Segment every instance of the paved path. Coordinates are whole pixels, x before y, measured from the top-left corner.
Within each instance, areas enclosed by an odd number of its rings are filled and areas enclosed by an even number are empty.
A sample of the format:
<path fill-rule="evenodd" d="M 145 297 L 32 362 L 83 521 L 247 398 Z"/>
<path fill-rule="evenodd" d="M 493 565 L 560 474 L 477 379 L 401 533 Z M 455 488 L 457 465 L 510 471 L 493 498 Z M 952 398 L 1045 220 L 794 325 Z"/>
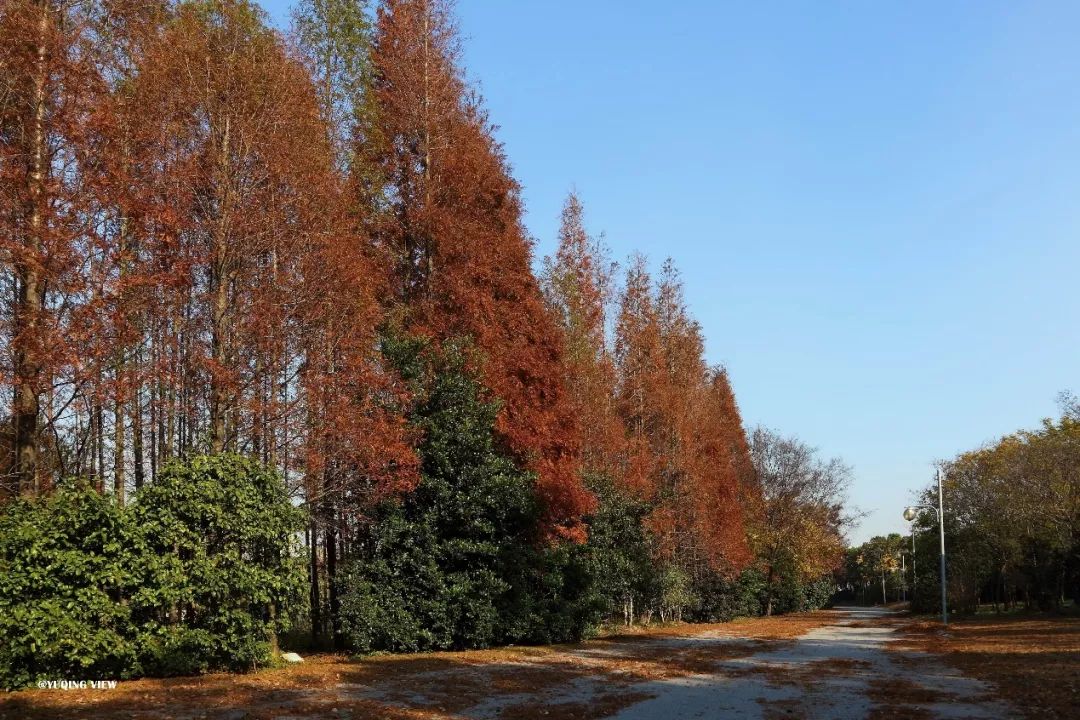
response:
<path fill-rule="evenodd" d="M 986 685 L 948 668 L 932 655 L 908 651 L 887 651 L 885 645 L 896 638 L 894 628 L 880 621 L 889 615 L 887 611 L 859 608 L 840 608 L 838 622 L 807 633 L 790 644 L 719 664 L 714 672 L 667 679 L 633 687 L 656 696 L 629 707 L 613 716 L 621 720 L 715 718 L 764 718 L 785 717 L 857 720 L 879 714 L 889 717 L 996 719 L 1014 716 L 1008 707 L 990 697 Z"/>
<path fill-rule="evenodd" d="M 613 637 L 574 645 L 395 657 L 383 662 L 349 662 L 332 657 L 253 676 L 211 676 L 171 681 L 135 681 L 132 693 L 46 696 L 71 702 L 44 706 L 32 716 L 46 720 L 70 715 L 97 719 L 119 717 L 143 720 L 350 720 L 421 718 L 428 720 L 597 720 L 603 717 L 631 720 L 763 719 L 862 720 L 957 718 L 984 720 L 1017 717 L 1015 711 L 990 695 L 990 688 L 947 667 L 938 657 L 889 645 L 899 638 L 897 616 L 883 610 L 842 608 L 819 615 L 774 619 L 772 629 L 816 628 L 797 638 L 758 640 L 739 635 L 739 624 L 679 629 L 688 635 L 645 635 Z M 34 709 L 32 692 L 8 698 Z M 0 717 L 25 717 L 18 707 L 9 715 L 0 701 Z"/>
<path fill-rule="evenodd" d="M 604 713 L 619 720 L 661 720 L 805 718 L 827 720 L 875 720 L 887 718 L 999 720 L 1017 715 L 991 695 L 988 687 L 945 666 L 939 658 L 923 653 L 886 647 L 898 637 L 893 613 L 879 609 L 837 608 L 835 621 L 794 639 L 758 642 L 709 632 L 683 637 L 636 637 L 614 644 L 592 643 L 544 656 L 543 665 L 574 666 L 574 674 L 557 682 L 528 685 L 508 694 L 484 691 L 496 687 L 501 672 L 526 677 L 539 666 L 532 664 L 472 666 L 467 673 L 436 671 L 428 678 L 413 677 L 405 693 L 388 694 L 386 689 L 371 685 L 338 685 L 339 701 L 362 698 L 379 700 L 393 706 L 433 710 L 436 717 L 494 720 L 511 717 L 595 718 Z M 472 687 L 455 710 L 444 715 L 445 704 L 430 688 Z"/>

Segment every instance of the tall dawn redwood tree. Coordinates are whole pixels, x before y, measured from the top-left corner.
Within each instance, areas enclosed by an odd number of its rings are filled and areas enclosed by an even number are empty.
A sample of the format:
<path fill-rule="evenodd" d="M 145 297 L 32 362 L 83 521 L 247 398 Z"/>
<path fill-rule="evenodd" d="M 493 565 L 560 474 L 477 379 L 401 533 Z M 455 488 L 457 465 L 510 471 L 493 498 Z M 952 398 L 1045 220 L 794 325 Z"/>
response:
<path fill-rule="evenodd" d="M 538 475 L 537 488 L 545 508 L 545 530 L 556 536 L 582 538 L 584 533 L 580 518 L 595 502 L 582 484 L 578 469 L 577 431 L 562 379 L 563 346 L 531 269 L 531 244 L 522 225 L 519 191 L 482 108 L 465 83 L 457 61 L 457 40 L 446 1 L 438 0 L 389 0 L 379 9 L 372 58 L 372 85 L 367 122 L 358 130 L 358 155 L 365 153 L 381 184 L 378 194 L 389 201 L 371 227 L 376 244 L 393 257 L 400 317 L 410 329 L 438 337 L 471 336 L 485 357 L 482 378 L 503 404 L 497 423 L 498 432 L 518 458 Z"/>
<path fill-rule="evenodd" d="M 88 279 L 84 269 L 88 251 L 84 228 L 89 219 L 87 193 L 79 161 L 86 148 L 86 116 L 102 87 L 87 43 L 85 14 L 80 6 L 49 0 L 7 0 L 0 5 L 0 267 L 3 274 L 3 320 L 0 331 L 5 351 L 0 370 L 0 383 L 12 398 L 10 421 L 3 429 L 4 456 L 0 465 L 5 488 L 29 495 L 45 489 L 57 462 L 56 418 L 70 402 L 77 372 L 79 338 L 70 332 L 71 312 L 86 302 Z"/>
<path fill-rule="evenodd" d="M 237 449 L 273 458 L 284 452 L 283 439 L 271 436 L 267 421 L 295 405 L 279 389 L 297 375 L 299 318 L 313 288 L 303 282 L 306 261 L 322 241 L 322 197 L 334 195 L 329 147 L 307 74 L 299 63 L 287 57 L 281 42 L 264 24 L 259 10 L 241 0 L 184 3 L 168 29 L 150 46 L 137 69 L 128 109 L 136 167 L 155 193 L 142 199 L 146 260 L 163 269 L 155 348 L 159 376 L 171 387 L 157 399 L 159 443 L 170 454 L 183 454 L 204 439 L 210 452 Z"/>
<path fill-rule="evenodd" d="M 564 378 L 574 416 L 578 418 L 581 435 L 583 469 L 587 472 L 606 474 L 622 486 L 626 477 L 624 433 L 615 408 L 615 368 L 613 356 L 607 341 L 607 316 L 612 297 L 612 276 L 615 266 L 608 259 L 601 239 L 590 237 L 585 229 L 582 204 L 576 194 L 570 193 L 564 205 L 555 256 L 545 259 L 542 279 L 545 297 L 561 331 L 565 350 Z"/>
<path fill-rule="evenodd" d="M 660 559 L 692 576 L 708 571 L 732 572 L 744 568 L 750 558 L 745 541 L 741 484 L 748 469 L 745 437 L 726 375 L 705 365 L 700 328 L 686 309 L 679 277 L 669 260 L 655 288 L 643 258 L 637 255 L 629 265 L 615 329 L 615 353 L 618 369 L 616 405 L 626 431 L 631 467 L 630 481 L 653 505 L 647 524 L 657 543 Z"/>
<path fill-rule="evenodd" d="M 359 478 L 365 492 L 377 492 L 383 482 L 407 482 L 411 453 L 404 439 L 403 420 L 394 416 L 392 379 L 379 369 L 374 329 L 379 320 L 376 274 L 343 210 L 343 182 L 336 168 L 333 140 L 306 67 L 266 25 L 261 11 L 244 0 L 181 3 L 172 22 L 148 47 L 136 70 L 126 112 L 130 129 L 132 173 L 144 178 L 149 191 L 139 196 L 132 229 L 141 237 L 141 261 L 154 270 L 155 305 L 148 347 L 154 378 L 149 419 L 158 462 L 194 452 L 239 451 L 282 469 L 287 479 L 305 478 L 311 503 L 343 492 L 346 477 Z"/>

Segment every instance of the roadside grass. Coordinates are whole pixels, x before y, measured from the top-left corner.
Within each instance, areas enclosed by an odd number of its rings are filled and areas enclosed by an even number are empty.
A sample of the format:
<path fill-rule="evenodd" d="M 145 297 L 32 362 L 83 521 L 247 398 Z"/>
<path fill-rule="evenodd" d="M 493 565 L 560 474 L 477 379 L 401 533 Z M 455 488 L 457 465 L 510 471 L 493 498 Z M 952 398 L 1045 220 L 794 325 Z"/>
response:
<path fill-rule="evenodd" d="M 20 720 L 129 718 L 133 720 L 190 719 L 267 720 L 284 715 L 401 720 L 452 718 L 483 701 L 502 720 L 541 716 L 553 720 L 601 718 L 649 697 L 631 688 L 638 682 L 708 672 L 716 662 L 745 656 L 835 621 L 835 614 L 822 611 L 766 618 L 748 618 L 720 624 L 671 624 L 619 629 L 587 642 L 549 646 L 514 646 L 471 651 L 378 655 L 360 658 L 329 654 L 310 655 L 303 664 L 239 675 L 222 673 L 193 677 L 121 681 L 114 690 L 32 690 L 0 695 L 0 720 Z M 558 694 L 559 705 L 546 702 Z"/>
<path fill-rule="evenodd" d="M 1000 697 L 1031 718 L 1075 718 L 1080 707 L 1080 617 L 1073 614 L 1066 615 L 1011 613 L 1001 615 L 981 614 L 969 617 L 951 618 L 947 629 L 928 617 L 917 617 L 903 624 L 903 638 L 895 644 L 896 649 L 913 649 L 939 654 L 951 665 L 968 675 L 995 685 Z"/>

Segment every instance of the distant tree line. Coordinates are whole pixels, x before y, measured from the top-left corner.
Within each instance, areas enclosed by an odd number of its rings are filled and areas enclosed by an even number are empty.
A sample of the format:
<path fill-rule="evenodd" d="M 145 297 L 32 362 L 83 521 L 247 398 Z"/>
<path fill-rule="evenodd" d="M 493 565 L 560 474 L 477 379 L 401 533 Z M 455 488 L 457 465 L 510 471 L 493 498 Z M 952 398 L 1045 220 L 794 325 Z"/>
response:
<path fill-rule="evenodd" d="M 586 228 L 580 199 L 567 198 L 556 250 L 536 275 L 518 186 L 480 100 L 465 78 L 453 16 L 444 0 L 302 0 L 288 37 L 269 27 L 263 11 L 247 0 L 8 0 L 0 6 L 0 344 L 0 385 L 11 400 L 11 414 L 0 423 L 0 529 L 0 607 L 8 611 L 4 641 L 47 612 L 72 623 L 100 623 L 105 636 L 41 636 L 0 649 L 0 673 L 10 686 L 62 668 L 127 674 L 185 672 L 268 663 L 278 634 L 292 628 L 288 641 L 353 650 L 415 650 L 578 639 L 604 621 L 703 620 L 813 608 L 826 603 L 841 555 L 847 467 L 817 460 L 813 449 L 761 429 L 747 438 L 727 372 L 705 362 L 702 331 L 686 306 L 679 274 L 669 261 L 655 280 L 640 255 L 619 268 Z M 299 508 L 259 527 L 258 551 L 234 528 L 219 527 L 232 495 L 252 485 Z M 274 577 L 271 593 L 233 575 L 254 553 Z M 106 574 L 80 570 L 53 582 L 80 554 Z M 50 528 L 32 555 L 19 549 L 35 528 Z M 101 534 L 86 534 L 90 516 L 102 519 Z M 177 503 L 167 529 L 157 514 Z"/>
<path fill-rule="evenodd" d="M 993 444 L 961 454 L 944 465 L 944 483 L 948 602 L 952 611 L 968 612 L 983 604 L 1006 610 L 1019 606 L 1047 610 L 1080 601 L 1080 413 L 1074 399 L 1066 395 L 1060 419 L 1044 421 L 1039 428 L 1008 435 Z M 936 513 L 921 513 L 915 524 L 917 553 L 924 558 L 936 558 L 938 552 Z M 928 562 L 925 574 L 920 566 L 916 607 L 928 610 L 940 608 L 940 598 L 934 592 L 939 577 L 936 563 Z M 936 486 L 923 491 L 924 502 L 936 501 Z"/>
<path fill-rule="evenodd" d="M 892 533 L 885 536 L 876 536 L 859 545 L 848 548 L 843 568 L 838 574 L 839 599 L 851 601 L 864 605 L 886 604 L 910 599 L 919 574 L 919 565 L 914 559 L 910 537 Z M 920 561 L 926 570 L 937 561 L 938 555 L 922 555 Z M 922 573 L 926 576 L 923 581 L 932 584 L 937 575 L 930 577 L 928 573 Z M 931 551 L 928 545 L 925 552 Z"/>
<path fill-rule="evenodd" d="M 1080 403 L 1070 394 L 1061 395 L 1062 415 L 1058 420 L 1046 419 L 1038 429 L 1018 431 L 982 448 L 966 452 L 942 464 L 945 524 L 947 599 L 950 612 L 970 613 L 987 604 L 1000 611 L 1018 608 L 1052 610 L 1080 601 Z M 936 510 L 922 508 L 913 523 L 914 552 L 910 535 L 878 537 L 849 550 L 840 582 L 855 599 L 869 603 L 898 600 L 905 595 L 917 611 L 940 612 L 939 528 Z M 916 505 L 936 509 L 938 499 L 936 482 L 923 489 Z"/>

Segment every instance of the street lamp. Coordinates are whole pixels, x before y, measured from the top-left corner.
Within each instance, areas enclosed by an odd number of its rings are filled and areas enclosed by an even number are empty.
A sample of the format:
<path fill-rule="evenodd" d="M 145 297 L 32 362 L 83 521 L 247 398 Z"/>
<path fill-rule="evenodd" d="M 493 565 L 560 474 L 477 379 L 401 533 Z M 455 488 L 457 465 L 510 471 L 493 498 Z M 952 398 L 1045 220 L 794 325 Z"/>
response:
<path fill-rule="evenodd" d="M 919 510 L 933 510 L 937 512 L 940 535 L 940 565 L 942 621 L 944 625 L 948 624 L 947 608 L 946 585 L 945 539 L 944 530 L 943 499 L 942 485 L 943 481 L 943 474 L 940 468 L 936 472 L 938 488 L 938 496 L 939 502 L 936 508 L 927 505 L 911 506 L 906 508 L 903 513 L 904 520 L 911 522 L 917 517 Z M 912 531 L 913 557 L 913 573 L 914 571 L 914 525 Z"/>

